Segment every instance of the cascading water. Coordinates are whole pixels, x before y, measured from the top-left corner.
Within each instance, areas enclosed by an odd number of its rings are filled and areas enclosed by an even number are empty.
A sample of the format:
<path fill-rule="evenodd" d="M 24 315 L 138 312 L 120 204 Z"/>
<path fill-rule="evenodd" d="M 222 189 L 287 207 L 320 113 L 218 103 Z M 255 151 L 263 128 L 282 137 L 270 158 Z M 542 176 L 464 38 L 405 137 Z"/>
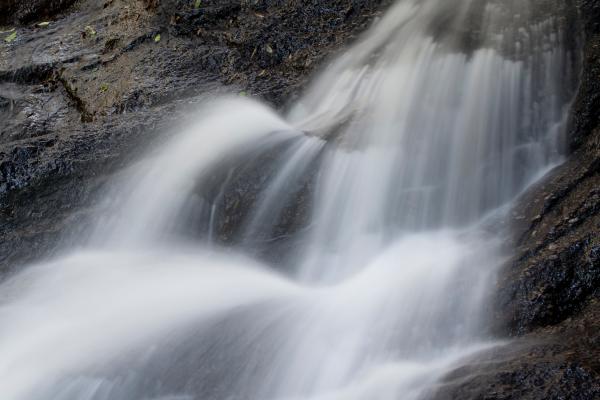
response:
<path fill-rule="evenodd" d="M 414 399 L 426 396 L 435 381 L 457 361 L 495 343 L 485 336 L 485 307 L 495 269 L 503 260 L 501 234 L 488 226 L 507 203 L 552 164 L 560 161 L 560 137 L 574 71 L 557 21 L 535 17 L 530 3 L 487 0 L 404 0 L 397 3 L 366 37 L 327 69 L 284 120 L 255 101 L 227 98 L 206 105 L 193 125 L 154 155 L 139 163 L 120 185 L 116 196 L 107 195 L 108 211 L 101 212 L 90 242 L 60 259 L 29 267 L 0 286 L 0 394 L 8 400 L 51 399 L 55 400 L 322 399 Z M 240 227 L 235 244 L 226 250 L 214 245 L 218 238 L 219 209 L 235 171 L 231 163 L 252 152 L 276 152 L 271 170 L 264 172 L 253 205 Z M 297 232 L 286 275 L 251 258 L 258 239 L 270 237 L 301 185 L 309 195 L 305 227 Z M 203 245 L 191 245 L 185 226 L 207 232 Z M 201 195 L 216 168 L 221 184 L 210 183 L 212 196 Z"/>

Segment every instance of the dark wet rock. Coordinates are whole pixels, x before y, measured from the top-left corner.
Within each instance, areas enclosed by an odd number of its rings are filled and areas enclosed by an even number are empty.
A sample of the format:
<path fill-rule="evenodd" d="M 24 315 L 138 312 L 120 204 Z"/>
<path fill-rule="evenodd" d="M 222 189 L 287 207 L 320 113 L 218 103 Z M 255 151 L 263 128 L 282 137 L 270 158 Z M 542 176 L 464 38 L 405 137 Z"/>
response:
<path fill-rule="evenodd" d="M 584 315 L 567 320 L 557 326 L 539 331 L 535 333 L 489 350 L 484 351 L 468 360 L 444 377 L 426 398 L 434 400 L 458 400 L 471 399 L 504 400 L 514 399 L 525 400 L 563 400 L 586 400 L 600 398 L 600 360 L 597 356 L 597 350 L 600 345 L 600 332 L 596 323 L 600 317 L 600 302 L 594 302 Z"/>
<path fill-rule="evenodd" d="M 281 1 L 277 0 L 239 1 L 227 0 L 203 2 L 201 7 L 194 9 L 192 1 L 170 0 L 159 3 L 158 10 L 164 24 L 168 26 L 168 33 L 176 37 L 198 37 L 208 45 L 225 47 L 227 51 L 214 64 L 228 74 L 228 82 L 237 84 L 277 105 L 290 100 L 290 95 L 297 94 L 299 85 L 305 80 L 308 72 L 313 70 L 323 51 L 336 52 L 345 41 L 355 37 L 355 33 L 365 29 L 374 16 L 380 15 L 383 7 L 391 2 L 387 0 L 379 0 Z"/>
<path fill-rule="evenodd" d="M 156 138 L 156 133 L 178 122 L 180 115 L 177 111 L 197 102 L 209 93 L 234 92 L 258 97 L 280 108 L 298 92 L 307 79 L 325 59 L 351 41 L 389 4 L 390 0 L 316 1 L 240 1 L 203 0 L 197 10 L 192 1 L 162 0 L 81 0 L 74 3 L 65 1 L 3 2 L 5 23 L 15 28 L 16 38 L 9 43 L 0 39 L 0 272 L 53 251 L 66 231 L 79 230 L 88 218 L 95 194 L 106 180 L 128 160 L 138 157 Z M 236 222 L 235 195 L 231 193 L 224 205 Z M 233 237 L 232 224 L 224 224 L 220 235 L 227 240 Z M 37 26 L 40 21 L 50 22 L 47 26 Z M 289 209 L 288 220 L 297 214 Z"/>
<path fill-rule="evenodd" d="M 541 0 L 527 0 L 528 7 L 515 7 L 513 2 L 504 0 L 493 0 L 466 2 L 462 0 L 445 0 L 437 5 L 437 13 L 430 23 L 428 29 L 433 37 L 445 44 L 468 54 L 480 48 L 490 46 L 489 26 L 486 25 L 486 14 L 490 9 L 494 9 L 494 18 L 501 22 L 497 24 L 503 28 L 496 33 L 504 36 L 503 47 L 498 50 L 507 58 L 521 60 L 527 57 L 527 50 L 523 48 L 523 43 L 527 43 L 523 28 L 518 22 L 529 24 L 528 30 L 531 26 L 550 32 L 559 32 L 559 40 L 571 49 L 578 49 L 578 38 L 581 32 L 577 22 L 579 18 L 579 14 L 571 1 Z M 565 90 L 572 94 L 573 82 L 565 78 Z M 464 12 L 458 13 L 453 11 L 468 4 L 468 8 Z M 576 52 L 573 53 L 571 63 L 578 63 Z M 443 38 L 452 38 L 450 43 Z"/>
<path fill-rule="evenodd" d="M 600 81 L 598 78 L 600 75 L 600 53 L 598 49 L 600 45 L 600 4 L 594 0 L 577 0 L 583 24 L 583 28 L 586 39 L 582 50 L 583 56 L 583 71 L 580 80 L 580 87 L 578 95 L 575 100 L 570 125 L 569 145 L 572 150 L 579 148 L 584 144 L 586 138 L 593 133 L 595 129 L 600 123 L 600 113 L 597 112 L 600 108 Z"/>
<path fill-rule="evenodd" d="M 590 300 L 599 296 L 600 278 L 600 135 L 595 131 L 588 138 L 585 144 L 571 156 L 569 161 L 552 172 L 548 178 L 531 190 L 521 199 L 517 208 L 521 217 L 514 223 L 516 235 L 517 255 L 499 282 L 499 321 L 514 334 L 522 334 L 540 327 L 556 324 L 584 309 Z"/>
<path fill-rule="evenodd" d="M 145 113 L 143 123 L 138 119 L 141 115 L 124 117 L 117 122 L 98 125 L 81 126 L 68 132 L 71 136 L 68 141 L 55 133 L 11 143 L 12 147 L 0 147 L 0 160 L 0 265 L 4 267 L 3 273 L 11 266 L 31 261 L 54 250 L 69 231 L 82 230 L 97 194 L 110 176 L 110 172 L 124 165 L 128 155 L 139 155 L 144 135 L 173 121 L 162 117 L 163 113 L 172 113 L 176 117 L 174 110 L 164 107 Z M 81 121 L 75 117 L 73 121 Z"/>
<path fill-rule="evenodd" d="M 40 22 L 46 18 L 52 17 L 65 10 L 77 0 L 29 0 L 25 1 L 15 0 L 4 0 L 0 2 L 0 25 L 14 23 L 26 23 L 36 21 Z"/>
<path fill-rule="evenodd" d="M 554 170 L 540 183 L 523 195 L 515 207 L 512 224 L 515 235 L 516 256 L 506 268 L 499 283 L 498 301 L 499 307 L 498 326 L 505 327 L 512 334 L 522 334 L 544 327 L 556 324 L 584 310 L 588 303 L 600 295 L 600 260 L 598 256 L 600 249 L 600 122 L 595 104 L 597 93 L 590 94 L 590 86 L 600 81 L 600 38 L 597 21 L 589 17 L 597 16 L 598 8 L 595 2 L 579 1 L 585 24 L 584 59 L 581 85 L 571 112 L 568 134 L 573 151 L 567 162 Z"/>
<path fill-rule="evenodd" d="M 596 1 L 580 0 L 575 2 L 582 20 L 583 35 L 581 83 L 571 112 L 567 135 L 571 152 L 568 161 L 555 169 L 541 182 L 528 190 L 514 205 L 510 222 L 514 236 L 511 248 L 515 255 L 500 272 L 496 294 L 494 328 L 499 337 L 513 337 L 511 343 L 478 355 L 444 377 L 440 386 L 427 397 L 438 400 L 461 399 L 579 399 L 583 400 L 600 398 L 600 125 L 598 109 L 600 104 L 600 6 Z M 575 33 L 579 27 L 570 27 Z"/>
<path fill-rule="evenodd" d="M 600 280 L 600 136 L 597 129 L 586 136 L 586 140 L 564 165 L 557 168 L 541 183 L 527 192 L 514 207 L 515 256 L 501 272 L 496 295 L 496 329 L 499 334 L 520 337 L 517 342 L 536 340 L 536 346 L 518 351 L 511 350 L 503 363 L 475 364 L 471 373 L 451 383 L 445 393 L 454 393 L 453 397 L 440 396 L 439 399 L 469 398 L 509 399 L 511 395 L 520 399 L 585 399 L 600 398 Z M 490 359 L 500 357 L 491 353 Z"/>
<path fill-rule="evenodd" d="M 320 164 L 326 151 L 326 147 L 303 169 L 295 171 L 295 177 L 286 181 L 286 194 L 279 197 L 276 202 L 269 211 L 270 218 L 261 217 L 260 225 L 249 228 L 257 204 L 268 187 L 276 178 L 284 162 L 288 160 L 286 152 L 299 140 L 294 138 L 271 145 L 267 137 L 266 143 L 257 143 L 256 148 L 214 167 L 206 179 L 199 184 L 200 194 L 207 203 L 214 205 L 212 217 L 214 221 L 211 233 L 216 241 L 224 245 L 235 245 L 246 248 L 248 252 L 275 264 L 279 269 L 292 266 L 286 261 L 294 258 L 290 256 L 301 247 L 295 246 L 301 239 L 301 234 L 309 228 L 313 196 Z M 209 226 L 208 220 L 212 216 L 204 216 L 204 224 L 193 223 L 194 226 Z"/>
<path fill-rule="evenodd" d="M 0 273 L 54 251 L 65 232 L 80 229 L 88 219 L 99 189 L 129 160 L 139 156 L 160 131 L 180 120 L 178 111 L 200 100 L 205 93 L 242 91 L 284 108 L 324 59 L 350 41 L 391 2 L 384 0 L 258 0 L 250 1 L 204 0 L 197 10 L 192 1 L 162 0 L 51 1 L 16 2 L 11 0 L 0 3 L 0 23 L 16 27 L 16 39 L 10 43 L 0 40 Z M 444 378 L 434 399 L 600 399 L 600 315 L 599 311 L 600 249 L 600 6 L 595 0 L 561 1 L 569 9 L 562 21 L 570 30 L 567 36 L 572 42 L 581 33 L 579 26 L 571 26 L 577 3 L 586 39 L 581 49 L 583 71 L 569 126 L 570 159 L 536 187 L 526 193 L 513 211 L 516 255 L 501 273 L 497 290 L 496 332 L 516 338 L 513 344 L 480 354 Z M 201 194 L 210 202 L 220 195 L 216 232 L 223 244 L 238 240 L 249 208 L 269 171 L 277 165 L 278 150 L 254 155 L 227 173 L 227 190 Z M 270 237 L 256 238 L 265 242 L 273 239 L 288 252 L 293 243 L 289 236 L 305 228 L 312 177 L 308 172 Z M 458 45 L 467 49 L 478 41 L 476 33 L 465 34 Z M 550 0 L 540 0 L 540 10 L 552 10 Z M 464 29 L 441 22 L 435 29 Z M 48 27 L 35 26 L 34 22 L 49 21 Z M 219 173 L 212 178 L 222 183 Z"/>

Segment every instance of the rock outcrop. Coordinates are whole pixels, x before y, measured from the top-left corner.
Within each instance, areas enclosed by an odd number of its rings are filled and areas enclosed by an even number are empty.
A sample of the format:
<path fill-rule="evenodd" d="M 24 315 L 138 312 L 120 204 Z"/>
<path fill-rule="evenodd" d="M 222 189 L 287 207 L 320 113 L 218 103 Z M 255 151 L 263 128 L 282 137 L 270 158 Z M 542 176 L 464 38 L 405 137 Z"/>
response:
<path fill-rule="evenodd" d="M 567 139 L 570 153 L 566 162 L 553 170 L 539 183 L 530 189 L 518 199 L 511 214 L 513 240 L 510 247 L 515 256 L 500 272 L 494 308 L 496 333 L 502 337 L 508 336 L 511 341 L 507 345 L 479 355 L 446 377 L 432 398 L 439 399 L 522 399 L 555 399 L 584 400 L 600 398 L 600 25 L 600 4 L 592 0 L 581 0 L 569 3 L 579 11 L 582 27 L 582 69 L 579 88 L 571 110 L 567 132 Z"/>
<path fill-rule="evenodd" d="M 306 80 L 325 59 L 355 38 L 374 18 L 382 13 L 389 0 L 326 1 L 224 0 L 205 0 L 198 4 L 190 0 L 112 0 L 48 1 L 40 1 L 3 3 L 0 40 L 0 272 L 6 272 L 12 266 L 38 258 L 53 251 L 64 232 L 83 224 L 97 191 L 111 174 L 129 160 L 137 157 L 155 137 L 154 133 L 173 125 L 182 117 L 179 111 L 210 93 L 229 92 L 258 97 L 280 108 L 297 93 Z"/>
<path fill-rule="evenodd" d="M 175 124 L 183 115 L 179 112 L 209 93 L 229 92 L 256 96 L 280 108 L 296 94 L 316 67 L 360 32 L 388 6 L 389 0 L 252 0 L 203 0 L 198 7 L 195 1 L 170 0 L 38 1 L 18 2 L 9 0 L 0 5 L 0 61 L 0 275 L 13 267 L 51 253 L 64 233 L 82 225 L 94 204 L 95 194 L 111 175 L 155 140 L 157 132 Z M 572 108 L 568 132 L 570 158 L 520 198 L 512 212 L 514 258 L 500 271 L 495 304 L 495 330 L 500 337 L 510 337 L 510 343 L 479 355 L 445 377 L 430 397 L 437 399 L 600 399 L 600 4 L 594 0 L 570 0 L 561 3 L 573 14 L 579 12 L 582 26 L 582 73 L 578 92 Z M 219 211 L 228 218 L 221 231 L 225 241 L 234 236 L 245 206 L 238 201 L 252 201 L 242 183 L 235 186 Z M 269 153 L 251 162 L 268 163 Z M 292 210 L 291 224 L 295 224 L 298 213 Z"/>

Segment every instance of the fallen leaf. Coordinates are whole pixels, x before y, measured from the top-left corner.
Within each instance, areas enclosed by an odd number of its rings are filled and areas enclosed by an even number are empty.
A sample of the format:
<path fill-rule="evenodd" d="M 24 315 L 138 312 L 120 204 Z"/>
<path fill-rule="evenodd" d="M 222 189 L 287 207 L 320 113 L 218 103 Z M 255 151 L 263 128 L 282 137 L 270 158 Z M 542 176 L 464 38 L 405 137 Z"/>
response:
<path fill-rule="evenodd" d="M 85 33 L 91 37 L 94 37 L 96 34 L 96 32 L 92 26 L 88 25 L 89 26 L 85 26 L 84 31 L 85 29 Z"/>
<path fill-rule="evenodd" d="M 159 34 L 155 35 L 154 40 L 155 42 L 159 42 L 161 40 L 161 36 L 162 35 Z"/>
<path fill-rule="evenodd" d="M 42 22 L 37 23 L 39 24 L 35 24 L 39 27 L 45 27 L 49 26 L 50 22 L 46 21 Z"/>
<path fill-rule="evenodd" d="M 15 40 L 17 36 L 17 32 L 15 31 L 13 31 L 13 32 L 4 38 L 4 40 L 6 43 L 10 43 Z"/>

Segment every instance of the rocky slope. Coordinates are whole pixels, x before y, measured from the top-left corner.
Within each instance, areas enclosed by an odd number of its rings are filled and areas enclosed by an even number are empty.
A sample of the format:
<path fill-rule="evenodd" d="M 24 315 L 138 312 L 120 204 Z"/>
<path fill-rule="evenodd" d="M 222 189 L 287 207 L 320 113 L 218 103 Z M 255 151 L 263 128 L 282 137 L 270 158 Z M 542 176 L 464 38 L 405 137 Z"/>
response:
<path fill-rule="evenodd" d="M 197 4 L 192 0 L 84 0 L 78 1 L 36 0 L 29 2 L 4 2 L 0 4 L 1 25 L 0 44 L 0 272 L 53 251 L 64 232 L 75 229 L 83 223 L 94 198 L 94 194 L 111 173 L 140 153 L 153 138 L 153 133 L 172 125 L 182 116 L 177 112 L 199 100 L 198 96 L 224 91 L 259 97 L 281 108 L 293 96 L 319 64 L 362 31 L 374 17 L 380 15 L 389 0 L 326 1 L 228 0 L 205 0 Z"/>
<path fill-rule="evenodd" d="M 581 18 L 582 41 L 582 70 L 579 89 L 573 104 L 566 136 L 570 152 L 567 162 L 555 169 L 541 182 L 520 197 L 513 209 L 511 224 L 513 235 L 511 248 L 515 255 L 500 273 L 494 313 L 496 331 L 502 336 L 509 336 L 511 341 L 505 346 L 480 355 L 446 377 L 433 398 L 442 400 L 457 399 L 558 399 L 600 399 L 600 27 L 600 3 L 593 0 L 579 0 L 568 5 L 577 9 Z"/>
<path fill-rule="evenodd" d="M 202 94 L 226 91 L 257 96 L 281 108 L 294 97 L 318 64 L 353 38 L 390 3 L 385 0 L 241 0 L 203 0 L 197 8 L 195 1 L 161 0 L 117 0 L 95 1 L 37 0 L 25 3 L 8 0 L 1 4 L 0 63 L 0 269 L 4 273 L 17 265 L 53 251 L 64 232 L 82 226 L 94 204 L 94 195 L 108 178 L 155 139 L 154 133 L 173 125 L 182 117 L 180 110 L 200 100 Z M 438 399 L 600 399 L 600 111 L 600 5 L 594 0 L 568 0 L 560 3 L 571 13 L 580 13 L 581 25 L 570 27 L 582 34 L 582 79 L 569 121 L 569 160 L 519 199 L 512 213 L 515 255 L 500 273 L 494 313 L 496 333 L 512 338 L 510 344 L 482 354 L 446 376 L 430 397 Z M 235 184 L 238 192 L 222 207 L 230 222 L 223 227 L 223 235 L 230 236 L 242 214 L 228 206 L 247 196 L 247 190 Z M 269 164 L 269 154 L 253 160 L 260 166 Z"/>

